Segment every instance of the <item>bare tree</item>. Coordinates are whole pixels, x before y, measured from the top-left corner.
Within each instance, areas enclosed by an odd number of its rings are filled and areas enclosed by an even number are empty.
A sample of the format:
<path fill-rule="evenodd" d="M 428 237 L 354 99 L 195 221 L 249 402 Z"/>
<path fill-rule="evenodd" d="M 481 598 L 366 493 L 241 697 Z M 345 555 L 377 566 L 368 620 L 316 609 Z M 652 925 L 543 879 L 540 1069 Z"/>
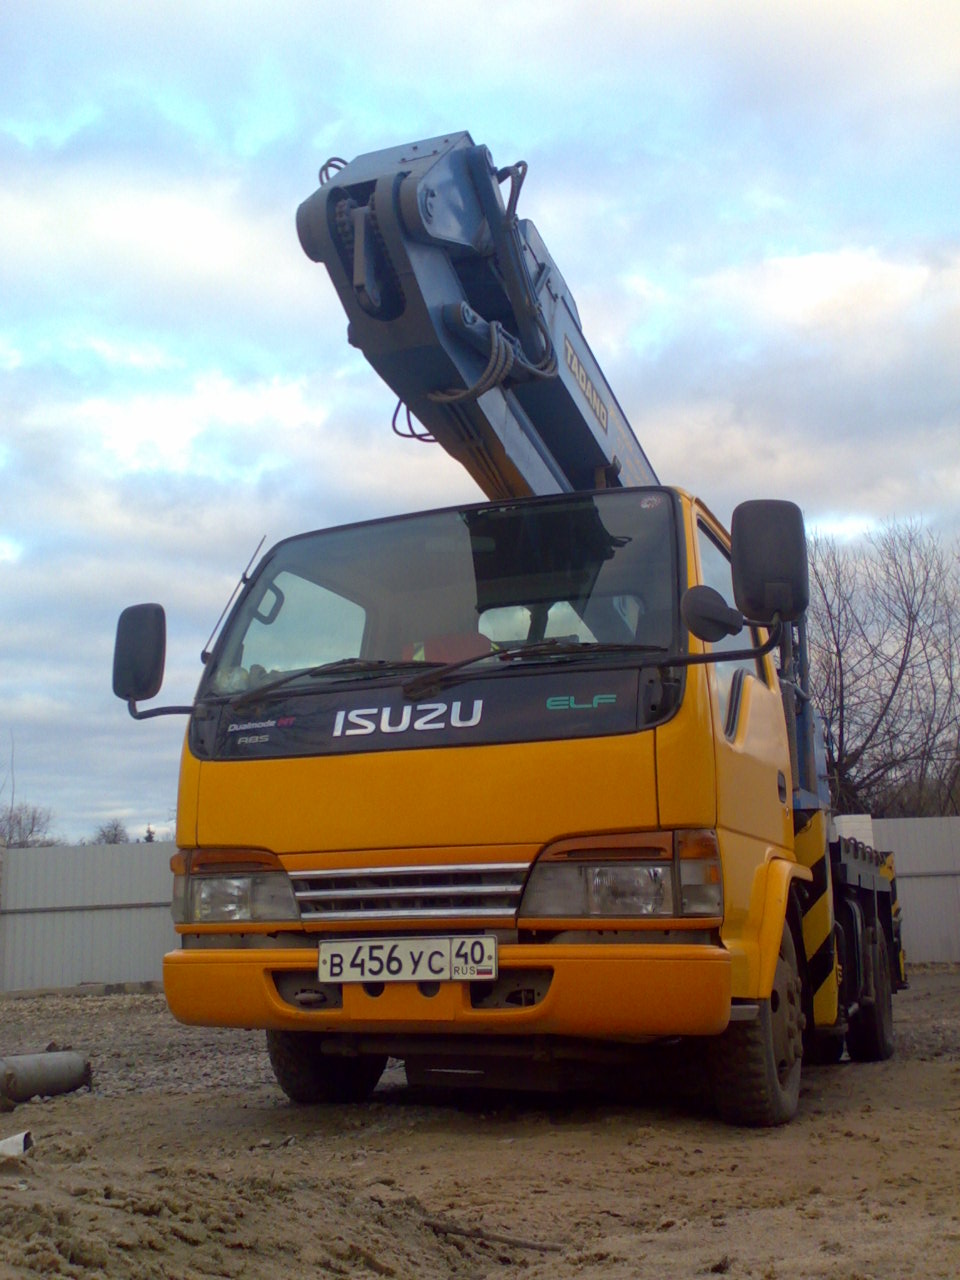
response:
<path fill-rule="evenodd" d="M 118 844 L 129 843 L 130 839 L 126 827 L 120 819 L 113 818 L 106 821 L 97 828 L 93 840 L 94 844 Z"/>
<path fill-rule="evenodd" d="M 960 579 L 956 555 L 947 554 L 936 536 L 915 523 L 890 524 L 858 546 L 844 547 L 829 539 L 814 539 L 811 545 L 811 606 L 808 618 L 813 696 L 828 728 L 828 759 L 834 803 L 840 813 L 869 811 L 879 816 L 957 813 L 960 667 L 956 652 L 959 635 Z"/>
<path fill-rule="evenodd" d="M 55 843 L 49 832 L 51 817 L 50 810 L 22 802 L 0 807 L 0 847 L 19 848 L 49 846 Z"/>

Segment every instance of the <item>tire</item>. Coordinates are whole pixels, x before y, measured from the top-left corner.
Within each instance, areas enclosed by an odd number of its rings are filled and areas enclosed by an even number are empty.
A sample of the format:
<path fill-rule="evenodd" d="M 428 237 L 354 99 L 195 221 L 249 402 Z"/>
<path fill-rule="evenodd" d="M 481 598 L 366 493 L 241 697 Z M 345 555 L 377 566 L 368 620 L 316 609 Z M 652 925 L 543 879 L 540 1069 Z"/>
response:
<path fill-rule="evenodd" d="M 802 1059 L 804 1018 L 795 944 L 789 924 L 785 922 L 771 996 L 759 1002 L 759 1014 L 753 1021 L 731 1023 L 713 1046 L 713 1078 L 715 1102 L 721 1118 L 728 1123 L 756 1127 L 770 1127 L 791 1121 L 798 1109 Z"/>
<path fill-rule="evenodd" d="M 876 942 L 870 946 L 875 998 L 869 1005 L 862 1005 L 851 1019 L 847 1033 L 847 1049 L 852 1060 L 861 1062 L 886 1060 L 892 1056 L 895 1048 L 893 1026 L 892 993 L 888 946 L 882 925 L 877 925 Z"/>
<path fill-rule="evenodd" d="M 317 1033 L 267 1030 L 266 1034 L 267 1048 L 274 1075 L 282 1090 L 292 1102 L 307 1105 L 321 1103 L 347 1103 L 363 1101 L 374 1091 L 386 1065 L 386 1055 L 362 1055 L 355 1057 L 322 1054 L 323 1036 Z"/>

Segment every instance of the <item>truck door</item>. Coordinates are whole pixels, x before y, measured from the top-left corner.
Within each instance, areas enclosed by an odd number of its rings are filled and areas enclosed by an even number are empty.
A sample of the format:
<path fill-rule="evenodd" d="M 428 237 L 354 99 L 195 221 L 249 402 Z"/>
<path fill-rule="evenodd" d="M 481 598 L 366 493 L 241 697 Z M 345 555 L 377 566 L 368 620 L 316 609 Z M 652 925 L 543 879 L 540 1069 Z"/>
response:
<path fill-rule="evenodd" d="M 792 820 L 789 754 L 779 690 L 770 656 L 755 659 L 720 661 L 708 667 L 716 754 L 718 835 L 723 855 L 727 909 L 724 928 L 725 937 L 738 934 L 749 903 L 755 867 L 774 849 L 788 853 L 792 848 Z M 700 513 L 696 526 L 701 582 L 718 590 L 729 603 L 733 600 L 731 561 L 719 531 Z M 713 650 L 743 649 L 749 641 L 744 633 L 713 644 Z"/>

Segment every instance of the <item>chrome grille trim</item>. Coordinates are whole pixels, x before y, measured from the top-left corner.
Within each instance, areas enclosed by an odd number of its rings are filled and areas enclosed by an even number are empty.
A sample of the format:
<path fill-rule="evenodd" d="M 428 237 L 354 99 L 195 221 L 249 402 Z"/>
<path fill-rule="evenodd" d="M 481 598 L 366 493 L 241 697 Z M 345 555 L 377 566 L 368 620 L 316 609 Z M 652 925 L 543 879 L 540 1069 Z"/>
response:
<path fill-rule="evenodd" d="M 369 867 L 333 870 L 325 868 L 290 873 L 302 919 L 310 921 L 410 920 L 447 919 L 462 917 L 489 919 L 515 917 L 530 863 L 526 862 L 487 863 L 401 867 Z"/>
<path fill-rule="evenodd" d="M 298 901 L 321 901 L 339 899 L 387 898 L 396 895 L 397 891 L 396 887 L 365 887 L 352 889 L 338 888 L 300 891 L 296 894 Z M 447 885 L 421 885 L 416 887 L 417 897 L 451 897 L 451 887 Z M 493 885 L 477 885 L 470 888 L 471 895 L 503 895 L 506 891 L 503 886 Z M 412 892 L 411 888 L 406 886 L 404 892 Z"/>

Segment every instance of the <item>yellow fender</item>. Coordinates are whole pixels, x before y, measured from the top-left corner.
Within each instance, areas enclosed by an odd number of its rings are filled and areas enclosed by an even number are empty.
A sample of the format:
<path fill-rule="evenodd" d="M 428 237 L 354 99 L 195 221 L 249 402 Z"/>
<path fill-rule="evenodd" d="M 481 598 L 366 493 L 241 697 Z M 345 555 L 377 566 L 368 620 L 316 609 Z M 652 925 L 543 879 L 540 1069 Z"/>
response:
<path fill-rule="evenodd" d="M 783 858 L 773 857 L 765 865 L 765 880 L 763 906 L 758 941 L 760 967 L 758 998 L 768 999 L 772 991 L 789 898 L 790 884 L 796 879 L 810 882 L 813 878 L 811 870 L 799 864 Z"/>

